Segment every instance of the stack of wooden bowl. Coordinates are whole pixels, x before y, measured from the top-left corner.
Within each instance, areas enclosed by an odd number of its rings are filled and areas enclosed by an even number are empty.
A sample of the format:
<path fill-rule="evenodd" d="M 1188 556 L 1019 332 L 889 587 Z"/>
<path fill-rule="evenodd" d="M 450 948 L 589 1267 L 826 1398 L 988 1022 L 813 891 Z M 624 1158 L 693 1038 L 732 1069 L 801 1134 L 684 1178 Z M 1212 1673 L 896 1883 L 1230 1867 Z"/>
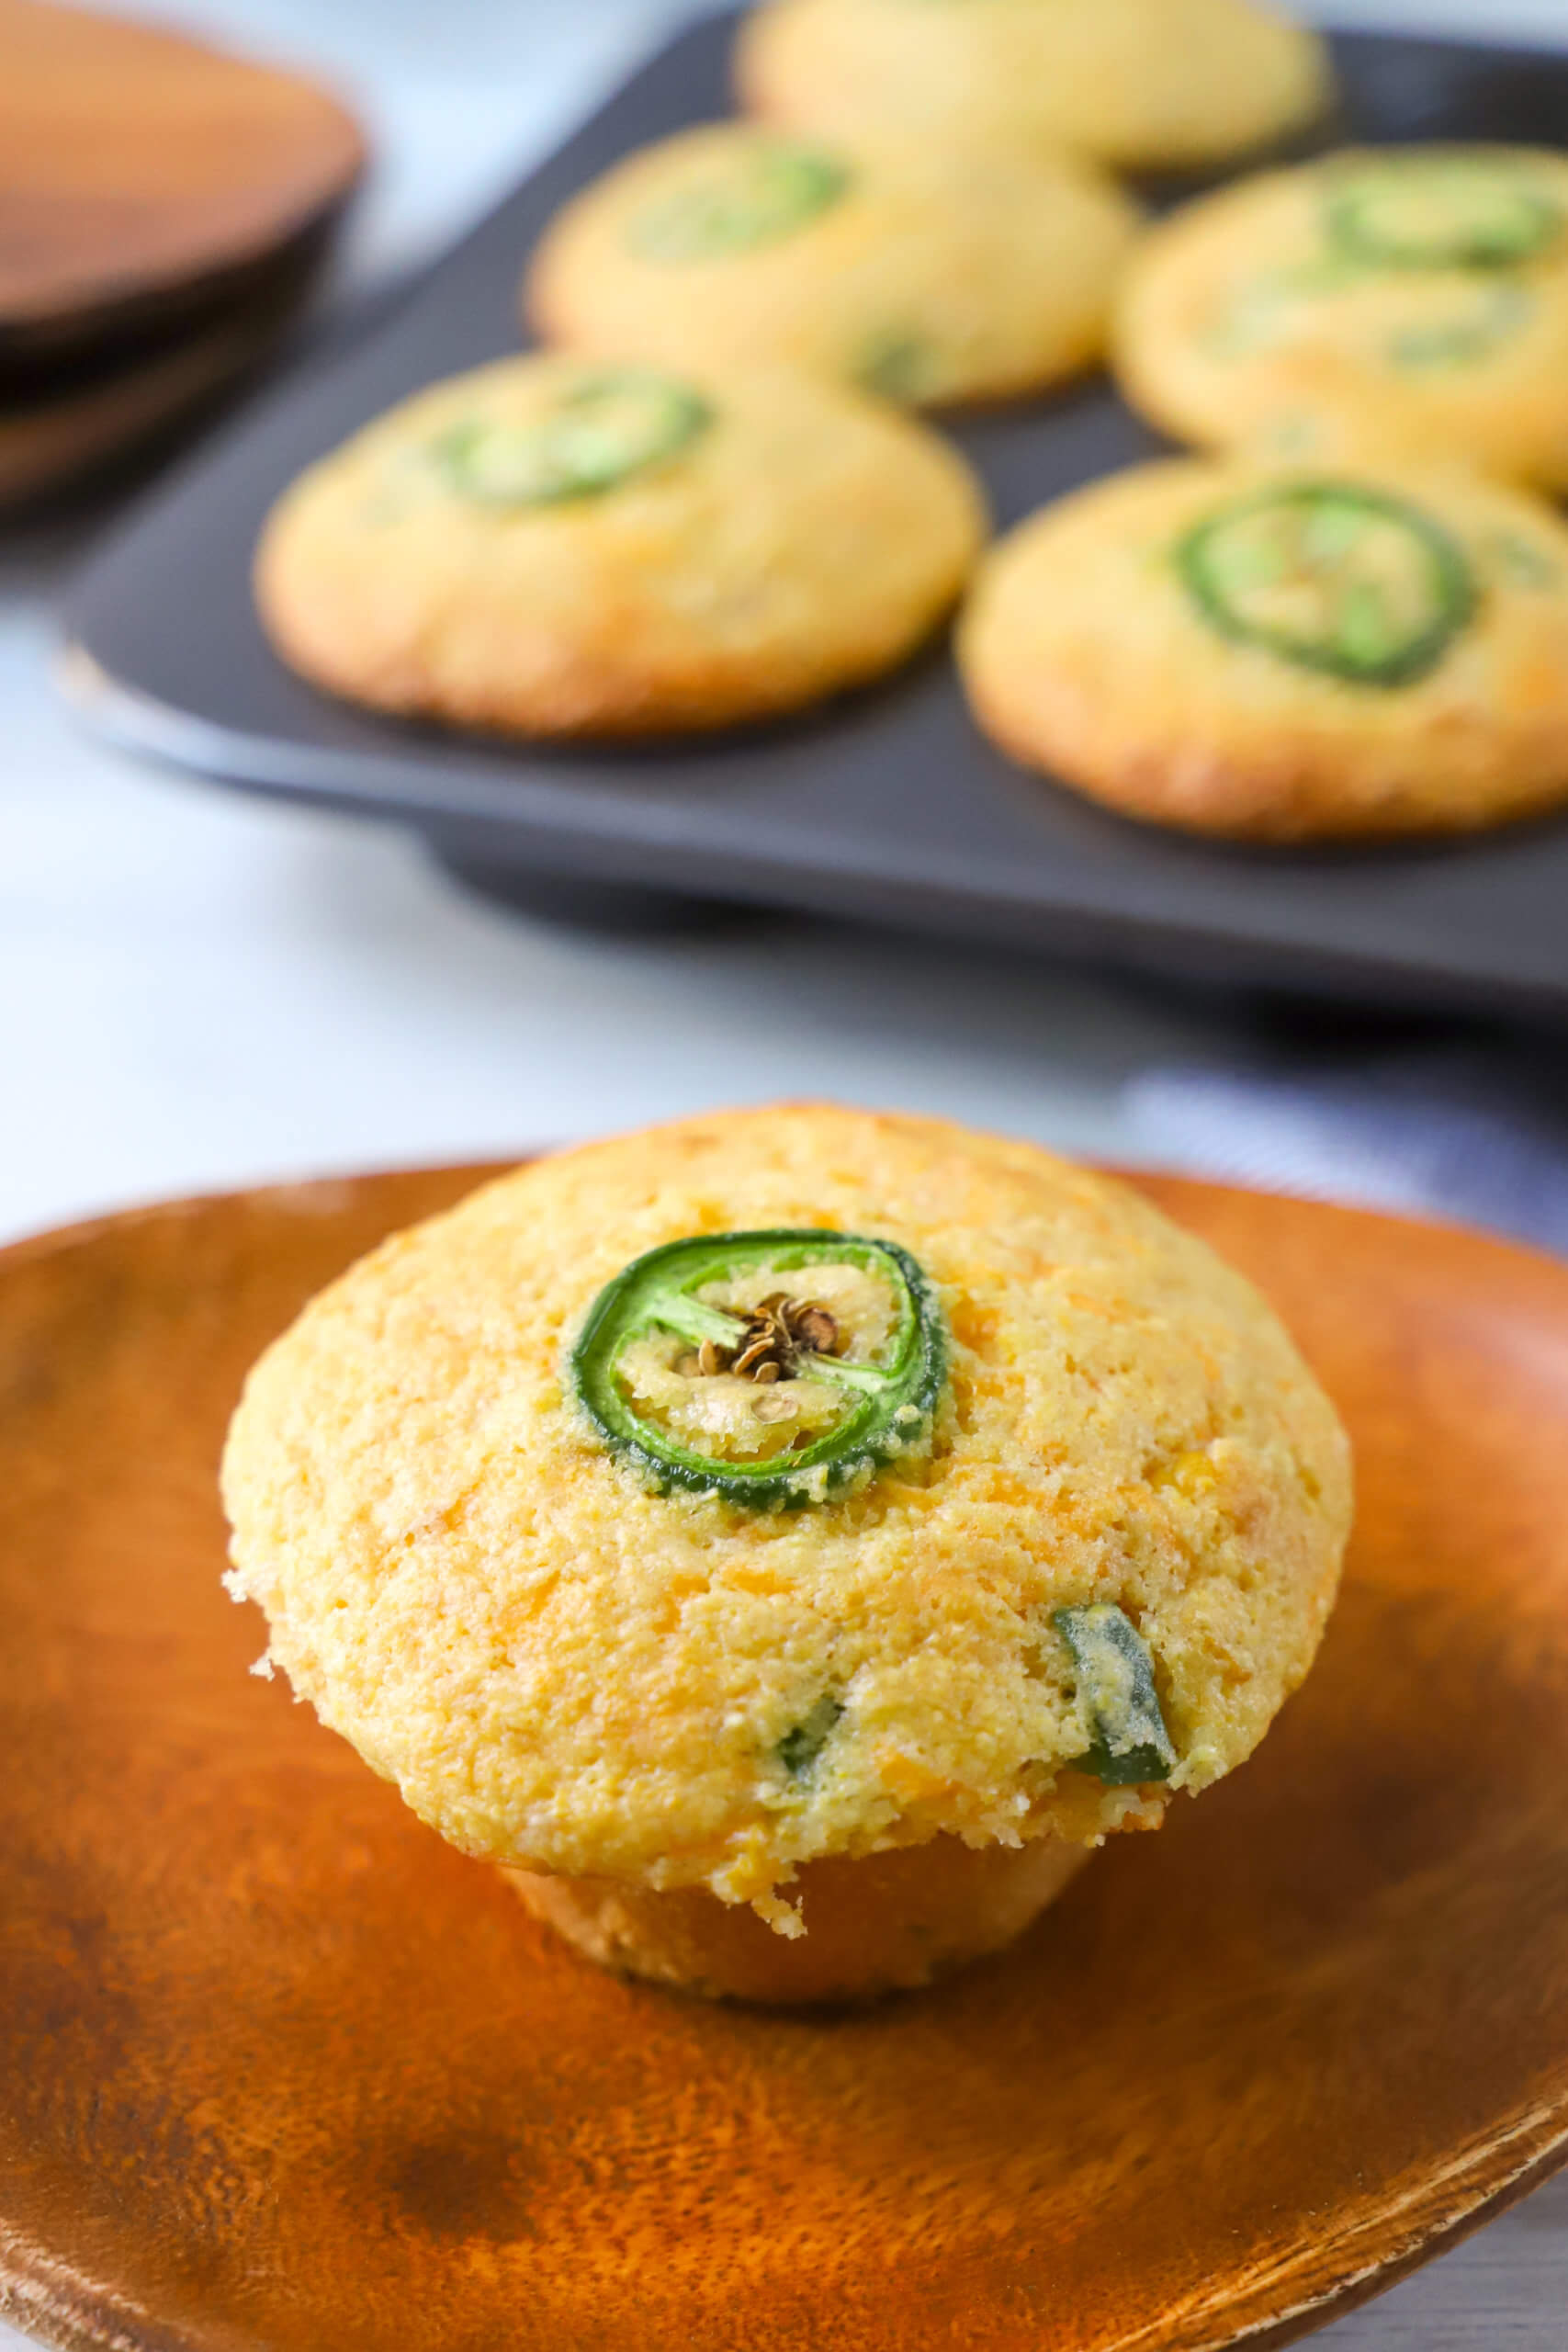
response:
<path fill-rule="evenodd" d="M 176 432 L 259 361 L 295 316 L 365 163 L 363 140 L 354 119 L 325 92 L 293 75 L 234 58 L 175 34 L 36 0 L 0 0 L 0 513 L 58 492 Z"/>

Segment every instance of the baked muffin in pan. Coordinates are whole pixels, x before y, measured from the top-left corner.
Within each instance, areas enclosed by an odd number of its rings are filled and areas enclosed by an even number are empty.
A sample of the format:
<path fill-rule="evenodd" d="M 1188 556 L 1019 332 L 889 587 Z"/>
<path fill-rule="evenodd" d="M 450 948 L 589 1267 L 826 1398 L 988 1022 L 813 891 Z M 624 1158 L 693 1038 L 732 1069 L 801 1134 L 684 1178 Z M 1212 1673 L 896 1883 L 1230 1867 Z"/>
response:
<path fill-rule="evenodd" d="M 782 371 L 671 374 L 637 364 L 536 355 L 497 363 L 421 391 L 318 463 L 287 492 L 268 519 L 255 561 L 262 620 L 283 660 L 330 692 L 390 711 L 533 737 L 626 736 L 716 728 L 793 710 L 897 666 L 939 625 L 961 590 L 987 530 L 983 493 L 963 458 L 926 427 L 869 396 Z"/>
<path fill-rule="evenodd" d="M 570 203 L 547 232 L 527 272 L 525 304 L 531 322 L 549 342 L 678 368 L 775 362 L 856 383 L 913 405 L 998 399 L 1039 390 L 1079 372 L 1103 356 L 1115 281 L 1140 224 L 1134 204 L 1093 167 L 1065 157 L 994 145 L 967 150 L 914 140 L 803 141 L 750 123 L 725 123 L 686 131 L 627 158 Z"/>
<path fill-rule="evenodd" d="M 979 725 L 1012 755 L 1128 815 L 1198 831 L 1279 841 L 1464 831 L 1546 808 L 1568 798 L 1568 527 L 1544 501 L 1427 459 L 1401 462 L 1359 451 L 1314 468 L 1256 460 L 1176 459 L 1114 474 L 1043 510 L 1001 541 L 982 570 L 959 631 L 960 665 Z"/>
<path fill-rule="evenodd" d="M 1254 177 L 1182 208 L 1145 239 L 1122 283 L 1114 342 L 1116 370 L 1128 399 L 1155 423 L 1180 438 L 1220 448 L 1309 433 L 1325 418 L 1390 442 L 1444 451 L 1502 477 L 1568 488 L 1568 155 L 1525 148 L 1478 146 L 1346 151 L 1304 166 Z"/>

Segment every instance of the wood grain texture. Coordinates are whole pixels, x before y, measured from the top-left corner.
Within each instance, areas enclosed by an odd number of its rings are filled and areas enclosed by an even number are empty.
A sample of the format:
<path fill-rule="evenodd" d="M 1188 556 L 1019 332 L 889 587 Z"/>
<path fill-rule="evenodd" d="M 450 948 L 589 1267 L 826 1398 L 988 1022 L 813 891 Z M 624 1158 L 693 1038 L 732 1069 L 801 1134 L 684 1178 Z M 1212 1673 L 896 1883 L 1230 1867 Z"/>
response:
<path fill-rule="evenodd" d="M 116 2342 L 143 2352 L 395 2352 L 593 2347 L 593 2352 L 1127 2352 L 1283 2339 L 1387 2279 L 1550 2170 L 1568 2143 L 1568 1269 L 1476 1237 L 1167 1181 L 1148 1189 L 1258 1278 L 1284 1309 L 1348 1419 L 1360 1458 L 1361 1516 L 1345 1594 L 1315 1673 L 1252 1763 L 1153 1837 L 1108 1850 L 1010 1955 L 877 2012 L 823 2019 L 719 2010 L 602 1976 L 549 1940 L 491 1872 L 446 1849 L 277 1683 L 247 1679 L 263 1631 L 218 1589 L 224 1539 L 212 1481 L 222 1428 L 246 1363 L 313 1289 L 383 1231 L 457 1196 L 475 1171 L 445 1171 L 261 1193 L 150 1212 L 27 1246 L 0 1257 L 0 1713 L 12 1736 L 0 1802 L 0 2266 L 7 2316 L 63 2345 Z"/>
<path fill-rule="evenodd" d="M 175 34 L 38 0 L 0 0 L 0 354 L 12 337 L 56 336 L 87 322 L 107 327 L 115 311 L 249 266 L 289 243 L 344 200 L 360 174 L 365 155 L 357 125 L 333 98 L 301 78 L 223 55 Z"/>

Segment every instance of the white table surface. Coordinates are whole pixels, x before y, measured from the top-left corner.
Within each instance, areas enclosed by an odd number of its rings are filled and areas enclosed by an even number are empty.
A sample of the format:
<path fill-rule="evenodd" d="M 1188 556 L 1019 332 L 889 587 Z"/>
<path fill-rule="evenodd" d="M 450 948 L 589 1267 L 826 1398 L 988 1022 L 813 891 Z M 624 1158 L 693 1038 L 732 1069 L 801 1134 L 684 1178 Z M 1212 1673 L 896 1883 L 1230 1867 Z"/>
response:
<path fill-rule="evenodd" d="M 56 594 L 107 516 L 0 535 L 0 1238 L 135 1200 L 321 1170 L 484 1156 L 726 1101 L 814 1092 L 939 1111 L 1111 1157 L 1187 1159 L 1139 1080 L 1162 1067 L 1229 1069 L 1258 1052 L 1258 1036 L 1220 1008 L 1040 964 L 769 918 L 696 936 L 590 938 L 516 917 L 459 894 L 406 838 L 342 820 L 237 798 L 123 763 L 77 735 L 46 683 Z M 326 72 L 350 94 L 375 127 L 381 162 L 348 244 L 343 280 L 359 286 L 438 245 L 558 134 L 682 8 L 669 0 L 188 0 L 167 10 L 196 29 Z M 1568 2342 L 1568 2177 L 1318 2339 L 1343 2352 L 1559 2352 Z M 1568 41 L 1568 0 L 1345 0 L 1324 18 Z M 0 2324 L 0 2352 L 24 2341 Z"/>

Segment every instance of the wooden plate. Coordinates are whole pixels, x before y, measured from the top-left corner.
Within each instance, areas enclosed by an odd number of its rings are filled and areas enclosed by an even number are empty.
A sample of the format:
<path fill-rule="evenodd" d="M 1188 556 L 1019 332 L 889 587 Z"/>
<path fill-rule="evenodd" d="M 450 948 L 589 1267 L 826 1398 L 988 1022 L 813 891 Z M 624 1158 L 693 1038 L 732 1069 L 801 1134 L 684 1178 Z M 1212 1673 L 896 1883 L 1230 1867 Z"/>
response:
<path fill-rule="evenodd" d="M 313 1289 L 386 1229 L 456 1198 L 478 1171 L 443 1171 L 262 1193 L 150 1211 L 19 1247 L 0 1261 L 0 2269 L 7 2314 L 61 2344 L 152 2352 L 954 2352 L 1093 2351 L 1280 2341 L 1373 2289 L 1533 2182 L 1568 2148 L 1568 1268 L 1463 1234 L 1171 1182 L 1148 1188 L 1275 1295 L 1348 1415 L 1360 1456 L 1361 1521 L 1346 1591 L 1317 1669 L 1254 1762 L 1153 1837 L 1113 1845 L 1019 1949 L 934 1994 L 840 2019 L 723 2011 L 611 1981 L 551 1946 L 491 1874 L 442 1846 L 283 1687 L 247 1678 L 260 1620 L 224 1599 L 214 1460 L 244 1364 Z"/>
<path fill-rule="evenodd" d="M 227 273 L 247 269 L 303 235 L 346 198 L 365 162 L 361 133 L 344 107 L 306 80 L 220 53 L 173 33 L 38 0 L 0 0 L 0 358 L 66 351 L 200 288 L 204 295 Z"/>
<path fill-rule="evenodd" d="M 249 372 L 273 349 L 300 310 L 305 283 L 281 285 L 266 301 L 249 304 L 147 358 L 77 379 L 67 392 L 44 401 L 0 401 L 0 514 L 60 492 L 135 453 L 197 416 Z"/>

